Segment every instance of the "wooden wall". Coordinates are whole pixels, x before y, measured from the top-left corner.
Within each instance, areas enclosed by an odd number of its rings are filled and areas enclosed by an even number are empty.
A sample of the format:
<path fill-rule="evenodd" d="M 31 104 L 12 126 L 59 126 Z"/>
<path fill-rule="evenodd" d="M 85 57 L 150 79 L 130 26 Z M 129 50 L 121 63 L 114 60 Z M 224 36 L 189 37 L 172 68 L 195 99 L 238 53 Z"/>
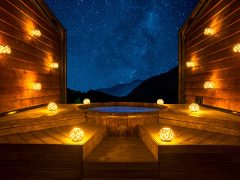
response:
<path fill-rule="evenodd" d="M 11 49 L 11 54 L 7 55 L 0 55 L 0 113 L 39 105 L 46 104 L 52 101 L 58 102 L 64 102 L 65 72 L 65 33 L 64 29 L 59 22 L 47 7 L 42 0 L 0 0 L 0 44 L 8 45 Z M 40 82 L 43 88 L 39 91 L 32 90 L 31 85 L 34 82 Z M 39 29 L 42 35 L 39 37 L 32 37 L 31 33 L 33 29 Z M 51 62 L 55 62 L 59 63 L 59 69 L 52 69 L 48 66 Z"/>
<path fill-rule="evenodd" d="M 179 94 L 181 103 L 190 103 L 195 101 L 195 97 L 198 96 L 203 97 L 203 104 L 215 107 L 236 111 L 240 111 L 240 54 L 232 52 L 235 44 L 240 43 L 240 0 L 202 0 L 197 7 L 191 16 L 182 28 L 180 32 L 179 62 L 180 66 L 179 72 L 181 73 Z M 215 89 L 204 89 L 203 86 L 205 81 L 213 81 L 215 85 Z M 208 27 L 212 28 L 217 32 L 212 36 L 208 36 L 204 35 L 204 29 Z M 188 61 L 192 61 L 197 65 L 193 68 L 187 68 L 185 64 Z"/>

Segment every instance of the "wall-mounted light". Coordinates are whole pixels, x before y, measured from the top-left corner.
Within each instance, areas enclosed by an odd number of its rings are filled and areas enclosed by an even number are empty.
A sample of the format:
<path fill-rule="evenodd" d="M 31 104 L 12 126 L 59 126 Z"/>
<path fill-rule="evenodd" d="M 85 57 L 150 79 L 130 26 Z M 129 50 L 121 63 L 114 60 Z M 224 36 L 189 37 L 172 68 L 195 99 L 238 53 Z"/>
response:
<path fill-rule="evenodd" d="M 48 104 L 48 110 L 51 111 L 56 111 L 58 108 L 57 104 L 54 102 L 52 102 Z"/>
<path fill-rule="evenodd" d="M 213 28 L 209 27 L 207 28 L 205 28 L 204 33 L 204 35 L 211 36 L 215 34 L 215 30 Z"/>
<path fill-rule="evenodd" d="M 174 137 L 174 133 L 172 129 L 168 128 L 162 128 L 159 133 L 160 137 L 161 140 L 166 142 L 170 142 Z"/>
<path fill-rule="evenodd" d="M 42 86 L 41 87 L 41 83 L 37 82 L 33 82 L 35 83 L 32 83 L 32 89 L 37 91 L 41 90 Z"/>
<path fill-rule="evenodd" d="M 214 87 L 214 82 L 210 81 L 206 81 L 204 84 L 204 88 L 207 89 L 213 89 Z"/>
<path fill-rule="evenodd" d="M 57 69 L 59 66 L 59 64 L 57 63 L 51 63 L 50 66 L 52 69 Z"/>
<path fill-rule="evenodd" d="M 70 131 L 70 138 L 71 138 L 73 142 L 77 142 L 82 141 L 82 140 L 84 136 L 84 131 L 80 128 L 74 128 L 74 129 Z"/>
<path fill-rule="evenodd" d="M 83 104 L 90 104 L 91 103 L 90 99 L 86 98 L 83 100 Z"/>
<path fill-rule="evenodd" d="M 190 103 L 189 110 L 192 112 L 199 112 L 200 110 L 200 108 L 198 104 L 196 103 L 192 103 L 191 105 Z"/>
<path fill-rule="evenodd" d="M 194 62 L 190 61 L 189 60 L 186 64 L 187 68 L 193 68 L 195 66 Z"/>
<path fill-rule="evenodd" d="M 157 102 L 158 105 L 163 105 L 164 104 L 164 100 L 162 99 L 158 99 Z"/>
<path fill-rule="evenodd" d="M 233 51 L 236 53 L 240 53 L 240 43 L 239 43 L 235 45 L 234 44 Z"/>
<path fill-rule="evenodd" d="M 38 29 L 33 29 L 32 32 L 32 36 L 35 37 L 40 37 L 41 35 L 41 31 Z"/>
<path fill-rule="evenodd" d="M 0 45 L 0 54 L 11 54 L 11 48 L 7 45 Z"/>

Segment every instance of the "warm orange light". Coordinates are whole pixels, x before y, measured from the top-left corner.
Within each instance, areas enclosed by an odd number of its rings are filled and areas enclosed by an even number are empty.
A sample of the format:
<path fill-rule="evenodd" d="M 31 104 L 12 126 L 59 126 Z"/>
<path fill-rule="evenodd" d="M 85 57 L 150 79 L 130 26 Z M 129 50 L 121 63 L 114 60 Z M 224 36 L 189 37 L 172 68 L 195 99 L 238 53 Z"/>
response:
<path fill-rule="evenodd" d="M 39 29 L 36 29 L 32 30 L 32 36 L 35 37 L 40 37 L 41 35 L 41 31 Z"/>
<path fill-rule="evenodd" d="M 190 61 L 186 63 L 186 66 L 189 68 L 191 68 L 195 66 L 194 62 Z"/>
<path fill-rule="evenodd" d="M 41 90 L 42 86 L 41 88 L 41 83 L 37 82 L 33 82 L 35 83 L 32 83 L 32 89 L 37 91 Z"/>
<path fill-rule="evenodd" d="M 236 44 L 233 48 L 233 51 L 236 53 L 240 53 L 240 43 Z"/>
<path fill-rule="evenodd" d="M 211 81 L 206 81 L 204 84 L 204 88 L 207 89 L 213 89 L 214 87 L 214 83 Z"/>
<path fill-rule="evenodd" d="M 51 111 L 56 111 L 58 108 L 57 104 L 54 102 L 52 102 L 48 104 L 48 110 Z"/>
<path fill-rule="evenodd" d="M 82 141 L 82 140 L 84 136 L 84 131 L 80 128 L 74 128 L 70 133 L 70 138 L 71 138 L 73 142 L 77 142 Z"/>
<path fill-rule="evenodd" d="M 204 33 L 204 35 L 211 36 L 215 34 L 215 30 L 213 28 L 207 27 L 209 28 L 205 28 Z"/>
<path fill-rule="evenodd" d="M 166 142 L 170 142 L 174 137 L 174 133 L 172 129 L 168 128 L 162 128 L 159 133 L 160 137 L 161 140 Z"/>
<path fill-rule="evenodd" d="M 164 100 L 162 99 L 158 99 L 157 102 L 158 105 L 163 105 L 164 104 Z"/>
<path fill-rule="evenodd" d="M 0 54 L 11 54 L 11 48 L 7 45 L 0 45 Z"/>
<path fill-rule="evenodd" d="M 90 99 L 86 98 L 83 100 L 83 104 L 90 104 L 91 103 Z"/>
<path fill-rule="evenodd" d="M 200 108 L 198 104 L 196 103 L 192 103 L 191 105 L 190 103 L 189 110 L 192 112 L 199 112 L 200 110 Z"/>
<path fill-rule="evenodd" d="M 51 68 L 56 69 L 60 66 L 59 65 L 58 63 L 51 63 L 50 66 Z"/>

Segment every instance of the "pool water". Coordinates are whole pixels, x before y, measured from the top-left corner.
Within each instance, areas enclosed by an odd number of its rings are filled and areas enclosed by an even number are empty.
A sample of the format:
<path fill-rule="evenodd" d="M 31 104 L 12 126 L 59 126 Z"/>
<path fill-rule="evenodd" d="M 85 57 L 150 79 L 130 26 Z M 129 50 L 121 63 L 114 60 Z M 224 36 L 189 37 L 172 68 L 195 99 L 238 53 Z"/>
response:
<path fill-rule="evenodd" d="M 105 107 L 97 107 L 89 108 L 89 110 L 91 110 L 99 112 L 116 113 L 134 113 L 149 112 L 153 112 L 159 110 L 158 108 L 153 108 L 143 107 L 139 107 L 123 106 L 109 106 Z"/>

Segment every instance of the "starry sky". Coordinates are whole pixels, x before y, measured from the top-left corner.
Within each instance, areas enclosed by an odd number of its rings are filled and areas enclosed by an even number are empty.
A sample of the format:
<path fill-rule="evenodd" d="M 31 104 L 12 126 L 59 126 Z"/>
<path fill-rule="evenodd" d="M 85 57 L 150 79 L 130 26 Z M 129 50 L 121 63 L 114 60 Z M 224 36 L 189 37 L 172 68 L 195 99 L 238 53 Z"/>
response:
<path fill-rule="evenodd" d="M 137 79 L 144 80 L 167 71 L 176 66 L 178 62 L 178 31 L 197 4 L 199 0 L 44 0 L 62 23 L 67 31 L 68 41 L 67 78 L 68 88 L 85 92 L 91 89 L 107 88 L 117 84 L 130 82 Z"/>

